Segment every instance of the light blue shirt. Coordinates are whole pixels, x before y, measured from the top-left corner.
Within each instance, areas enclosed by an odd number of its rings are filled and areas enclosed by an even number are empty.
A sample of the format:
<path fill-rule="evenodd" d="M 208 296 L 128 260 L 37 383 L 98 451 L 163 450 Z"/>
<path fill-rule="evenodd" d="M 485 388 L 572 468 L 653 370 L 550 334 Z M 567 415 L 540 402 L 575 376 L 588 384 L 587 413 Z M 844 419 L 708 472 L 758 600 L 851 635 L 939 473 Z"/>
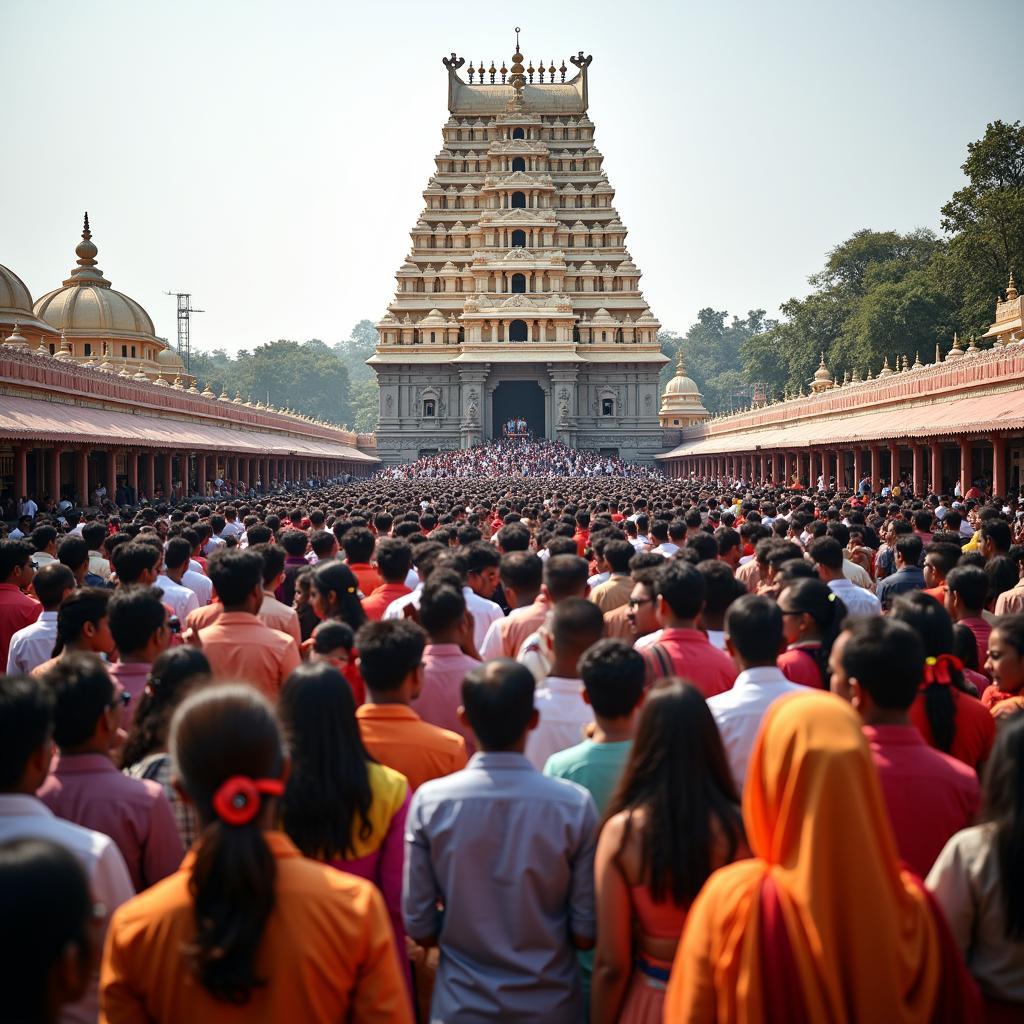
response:
<path fill-rule="evenodd" d="M 403 911 L 407 931 L 413 939 L 437 935 L 441 954 L 431 1009 L 431 1021 L 479 1024 L 490 1021 L 525 1024 L 575 1024 L 583 1019 L 584 1005 L 579 969 L 569 935 L 591 939 L 595 934 L 593 862 L 597 835 L 597 813 L 589 792 L 574 783 L 542 776 L 521 753 L 481 752 L 474 755 L 464 770 L 423 784 L 414 795 L 407 818 Z"/>

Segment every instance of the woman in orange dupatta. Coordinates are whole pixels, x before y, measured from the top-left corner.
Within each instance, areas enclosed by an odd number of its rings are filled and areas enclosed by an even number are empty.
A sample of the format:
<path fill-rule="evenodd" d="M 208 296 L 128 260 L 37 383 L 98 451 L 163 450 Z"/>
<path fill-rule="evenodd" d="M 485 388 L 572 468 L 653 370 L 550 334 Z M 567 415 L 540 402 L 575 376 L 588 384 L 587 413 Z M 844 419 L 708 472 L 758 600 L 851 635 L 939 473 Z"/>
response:
<path fill-rule="evenodd" d="M 753 750 L 743 798 L 743 817 L 754 858 L 723 867 L 712 875 L 691 907 L 665 996 L 664 1024 L 680 1022 L 827 1022 L 833 1024 L 956 1021 L 964 1024 L 980 1019 L 979 995 L 952 941 L 944 919 L 916 877 L 902 870 L 877 775 L 855 710 L 829 693 L 810 692 L 781 698 L 769 708 Z"/>

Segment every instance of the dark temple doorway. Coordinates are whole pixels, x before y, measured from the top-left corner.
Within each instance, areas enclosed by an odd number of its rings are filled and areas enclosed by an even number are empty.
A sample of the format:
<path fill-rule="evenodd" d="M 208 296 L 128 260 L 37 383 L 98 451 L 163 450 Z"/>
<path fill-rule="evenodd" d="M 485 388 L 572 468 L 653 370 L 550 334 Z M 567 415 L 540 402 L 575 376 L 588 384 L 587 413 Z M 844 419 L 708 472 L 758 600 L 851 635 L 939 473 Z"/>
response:
<path fill-rule="evenodd" d="M 528 431 L 536 438 L 543 438 L 545 434 L 545 397 L 540 385 L 533 381 L 503 381 L 496 387 L 492 397 L 492 438 L 501 439 L 505 434 L 504 426 L 511 420 L 525 420 Z"/>

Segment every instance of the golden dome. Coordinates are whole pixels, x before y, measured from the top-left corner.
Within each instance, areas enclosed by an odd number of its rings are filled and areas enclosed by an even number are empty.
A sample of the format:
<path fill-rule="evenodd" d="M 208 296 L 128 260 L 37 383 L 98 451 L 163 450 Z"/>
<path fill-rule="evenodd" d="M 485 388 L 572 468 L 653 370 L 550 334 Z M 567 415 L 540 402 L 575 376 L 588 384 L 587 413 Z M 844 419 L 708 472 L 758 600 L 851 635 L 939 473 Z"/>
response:
<path fill-rule="evenodd" d="M 176 369 L 181 368 L 185 368 L 183 362 L 177 352 L 169 348 L 166 348 L 159 352 L 156 358 L 157 363 L 163 366 L 171 367 Z"/>
<path fill-rule="evenodd" d="M 662 426 L 685 426 L 698 422 L 703 422 L 709 418 L 709 414 L 702 401 L 702 396 L 695 382 L 686 373 L 683 353 L 681 349 L 678 354 L 676 374 L 667 384 L 663 393 L 659 416 Z"/>
<path fill-rule="evenodd" d="M 683 353 L 681 349 L 678 354 L 676 375 L 668 381 L 662 397 L 675 396 L 695 397 L 699 403 L 702 397 L 696 384 L 685 372 L 685 366 Z"/>
<path fill-rule="evenodd" d="M 153 322 L 143 307 L 132 298 L 113 289 L 96 264 L 97 249 L 92 240 L 86 213 L 81 242 L 76 246 L 77 264 L 61 287 L 44 294 L 34 305 L 34 314 L 57 330 L 65 330 L 73 335 L 94 336 L 100 333 L 111 337 L 118 336 L 144 340 L 163 348 L 165 344 L 156 337 Z"/>
<path fill-rule="evenodd" d="M 35 330 L 45 331 L 49 336 L 56 333 L 49 325 L 41 321 L 33 314 L 31 294 L 24 283 L 16 273 L 0 264 L 0 324 L 17 324 Z"/>

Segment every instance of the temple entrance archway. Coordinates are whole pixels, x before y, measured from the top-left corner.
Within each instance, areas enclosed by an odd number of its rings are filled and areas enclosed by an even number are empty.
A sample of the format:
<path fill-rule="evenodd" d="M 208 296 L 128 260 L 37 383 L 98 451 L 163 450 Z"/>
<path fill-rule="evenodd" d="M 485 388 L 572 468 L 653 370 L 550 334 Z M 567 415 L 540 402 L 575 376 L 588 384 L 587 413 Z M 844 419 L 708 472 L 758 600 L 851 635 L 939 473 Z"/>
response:
<path fill-rule="evenodd" d="M 543 438 L 546 433 L 545 404 L 545 395 L 540 385 L 534 381 L 519 380 L 517 381 L 503 381 L 497 385 L 492 396 L 492 438 L 501 439 L 503 435 L 503 427 L 509 420 L 521 418 L 526 420 L 529 432 L 536 438 Z"/>

